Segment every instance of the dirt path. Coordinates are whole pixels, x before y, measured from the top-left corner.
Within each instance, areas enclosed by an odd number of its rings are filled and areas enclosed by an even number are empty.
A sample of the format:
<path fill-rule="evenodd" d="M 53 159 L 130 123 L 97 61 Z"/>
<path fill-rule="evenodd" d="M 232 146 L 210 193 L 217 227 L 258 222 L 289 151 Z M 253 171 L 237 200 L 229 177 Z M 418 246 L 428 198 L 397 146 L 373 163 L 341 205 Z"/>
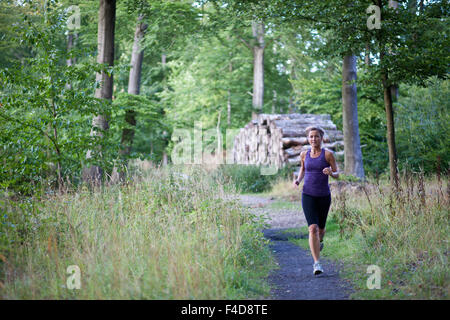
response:
<path fill-rule="evenodd" d="M 279 300 L 284 299 L 296 300 L 313 299 L 340 299 L 348 299 L 351 289 L 346 282 L 339 278 L 337 265 L 321 256 L 321 262 L 324 269 L 324 273 L 318 276 L 314 276 L 312 267 L 313 261 L 310 251 L 299 247 L 287 240 L 290 238 L 307 238 L 308 234 L 301 234 L 299 230 L 294 232 L 286 230 L 307 225 L 299 203 L 299 209 L 274 209 L 269 206 L 276 200 L 258 196 L 240 195 L 240 199 L 244 205 L 249 207 L 252 212 L 262 216 L 267 217 L 267 221 L 270 225 L 269 229 L 263 230 L 265 237 L 271 240 L 271 246 L 279 267 L 270 274 L 268 279 L 273 288 L 269 299 L 275 299 Z"/>

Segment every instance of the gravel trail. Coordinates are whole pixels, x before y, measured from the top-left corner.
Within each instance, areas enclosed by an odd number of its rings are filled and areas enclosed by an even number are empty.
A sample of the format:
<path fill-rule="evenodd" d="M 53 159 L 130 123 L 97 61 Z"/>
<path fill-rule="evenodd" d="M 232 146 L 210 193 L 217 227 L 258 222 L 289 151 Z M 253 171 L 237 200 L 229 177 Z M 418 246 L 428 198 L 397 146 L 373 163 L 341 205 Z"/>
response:
<path fill-rule="evenodd" d="M 313 275 L 313 260 L 310 251 L 302 248 L 288 241 L 288 238 L 307 238 L 308 234 L 301 234 L 299 230 L 292 232 L 292 228 L 299 228 L 307 224 L 302 211 L 300 203 L 298 209 L 274 209 L 269 206 L 276 199 L 258 196 L 246 195 L 239 195 L 240 199 L 244 206 L 249 207 L 252 213 L 265 217 L 270 225 L 269 229 L 263 230 L 264 236 L 271 241 L 270 247 L 274 254 L 280 268 L 274 270 L 269 276 L 268 280 L 272 287 L 271 295 L 268 299 L 285 300 L 342 300 L 349 299 L 351 289 L 347 282 L 339 278 L 339 266 L 325 257 L 321 257 L 321 263 L 324 270 L 323 274 L 317 276 Z M 326 234 L 324 242 L 326 246 Z"/>

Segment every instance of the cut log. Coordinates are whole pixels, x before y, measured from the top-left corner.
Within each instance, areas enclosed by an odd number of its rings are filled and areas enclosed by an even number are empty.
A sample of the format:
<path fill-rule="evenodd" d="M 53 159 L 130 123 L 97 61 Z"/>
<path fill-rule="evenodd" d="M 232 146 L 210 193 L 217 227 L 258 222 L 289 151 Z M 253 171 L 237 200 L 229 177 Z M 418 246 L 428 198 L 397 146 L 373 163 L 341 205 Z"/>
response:
<path fill-rule="evenodd" d="M 303 130 L 297 128 L 291 127 L 284 127 L 286 128 L 281 128 L 282 130 L 283 137 L 291 137 L 295 138 L 306 137 L 306 132 Z M 337 130 L 325 130 L 325 133 L 324 138 L 327 138 L 331 140 L 339 140 L 343 139 L 343 136 L 341 132 Z"/>
<path fill-rule="evenodd" d="M 298 128 L 298 130 L 304 130 L 309 127 L 315 125 L 309 121 L 299 120 L 276 120 L 273 122 L 277 127 L 282 128 Z M 319 126 L 326 131 L 327 130 L 337 130 L 336 125 L 335 125 L 330 121 L 325 122 L 327 123 L 321 123 L 316 125 Z"/>
<path fill-rule="evenodd" d="M 281 139 L 283 146 L 283 147 L 288 148 L 292 146 L 303 145 L 309 144 L 308 143 L 308 141 L 306 137 L 296 138 L 291 138 L 287 137 L 289 138 L 283 138 Z"/>
<path fill-rule="evenodd" d="M 331 151 L 336 151 L 340 150 L 344 148 L 344 143 L 341 141 L 336 141 L 332 143 L 323 143 L 322 147 L 328 149 L 333 150 Z"/>
<path fill-rule="evenodd" d="M 297 156 L 291 157 L 290 156 L 287 160 L 287 162 L 291 165 L 300 165 L 300 155 Z"/>
<path fill-rule="evenodd" d="M 286 155 L 289 157 L 300 155 L 301 152 L 306 150 L 310 149 L 310 146 L 294 146 L 296 147 L 289 148 L 284 150 L 285 155 Z"/>

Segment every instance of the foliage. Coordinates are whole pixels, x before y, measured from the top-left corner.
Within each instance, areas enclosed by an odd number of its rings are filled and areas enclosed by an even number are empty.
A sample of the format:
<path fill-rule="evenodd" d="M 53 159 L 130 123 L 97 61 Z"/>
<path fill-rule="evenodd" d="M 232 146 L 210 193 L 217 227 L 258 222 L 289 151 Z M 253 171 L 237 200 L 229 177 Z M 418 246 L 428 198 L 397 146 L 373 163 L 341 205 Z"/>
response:
<path fill-rule="evenodd" d="M 168 63 L 168 67 L 171 68 L 171 75 L 168 81 L 168 87 L 159 95 L 165 107 L 168 120 L 175 126 L 182 127 L 186 126 L 193 127 L 194 121 L 202 121 L 204 127 L 215 127 L 218 115 L 220 112 L 222 127 L 226 127 L 228 90 L 230 91 L 232 108 L 231 113 L 231 127 L 239 126 L 247 122 L 251 114 L 251 96 L 246 93 L 247 89 L 251 84 L 250 72 L 251 68 L 251 53 L 241 46 L 235 47 L 236 43 L 230 42 L 228 46 L 224 46 L 218 40 L 214 40 L 202 43 L 194 43 L 190 46 L 195 46 L 197 53 L 191 61 L 189 57 Z M 233 64 L 233 71 L 229 72 L 229 63 Z M 216 46 L 216 50 L 211 50 L 211 46 Z M 188 47 L 188 52 L 194 48 Z"/>
<path fill-rule="evenodd" d="M 160 161 L 163 152 L 165 148 L 165 140 L 170 132 L 170 128 L 164 123 L 164 115 L 158 103 L 142 95 L 136 95 L 125 93 L 119 93 L 116 97 L 112 104 L 112 109 L 110 133 L 112 141 L 120 141 L 123 129 L 127 128 L 135 130 L 134 140 L 131 153 L 128 157 L 135 158 L 137 157 L 150 159 L 156 162 Z M 125 115 L 127 111 L 134 111 L 138 120 L 135 128 L 125 121 Z"/>
<path fill-rule="evenodd" d="M 400 83 L 400 97 L 395 106 L 399 166 L 423 167 L 426 172 L 434 169 L 440 160 L 443 171 L 448 164 L 446 130 L 448 119 L 445 115 L 447 91 L 427 80 L 431 73 L 443 78 L 449 57 L 442 54 L 448 39 L 445 35 L 448 3 L 441 1 L 426 3 L 415 11 L 413 1 L 401 1 L 398 12 L 385 8 L 381 34 L 367 28 L 366 1 L 306 1 L 299 3 L 274 0 L 256 1 L 169 1 L 128 0 L 117 2 L 115 67 L 108 71 L 114 73 L 115 89 L 112 106 L 103 105 L 91 98 L 94 88 L 94 55 L 97 45 L 98 1 L 50 1 L 47 10 L 43 1 L 25 1 L 22 7 L 11 1 L 1 1 L 0 41 L 2 76 L 2 104 L 0 121 L 3 187 L 31 189 L 47 179 L 54 186 L 59 161 L 62 175 L 76 175 L 84 159 L 83 150 L 98 142 L 89 136 L 91 116 L 98 111 L 110 114 L 110 131 L 104 134 L 104 159 L 115 159 L 120 146 L 121 130 L 127 127 L 124 117 L 124 111 L 139 108 L 131 157 L 146 157 L 159 162 L 164 152 L 169 153 L 173 145 L 169 141 L 174 127 L 192 128 L 194 121 L 201 121 L 204 129 L 219 127 L 222 134 L 228 128 L 239 128 L 247 124 L 251 116 L 252 52 L 247 46 L 252 44 L 251 22 L 263 18 L 266 28 L 264 112 L 284 113 L 289 112 L 329 113 L 338 129 L 342 129 L 341 85 L 341 57 L 351 51 L 361 58 L 369 42 L 371 65 L 358 64 L 358 111 L 360 134 L 365 171 L 369 174 L 384 172 L 387 166 L 385 114 L 379 72 L 387 68 L 391 80 Z M 144 51 L 141 97 L 126 97 L 130 57 L 136 20 L 139 15 L 144 15 L 149 27 L 141 44 Z M 63 12 L 72 3 L 81 8 L 81 28 L 77 31 L 76 50 L 67 53 Z M 424 151 L 430 143 L 426 130 L 442 133 L 439 147 L 430 155 Z M 69 54 L 78 59 L 72 68 L 64 67 L 64 61 Z M 379 63 L 379 47 L 384 44 L 387 51 L 382 67 Z M 52 99 L 59 104 L 56 115 L 52 113 Z M 59 156 L 52 139 L 56 128 Z M 46 72 L 55 80 L 50 87 Z M 22 25 L 22 14 L 28 16 L 28 22 Z M 229 124 L 227 117 L 228 102 L 231 106 Z M 162 53 L 167 59 L 167 65 L 161 62 Z M 15 23 L 19 26 L 16 30 L 8 27 Z M 62 84 L 71 82 L 72 90 Z M 426 108 L 430 103 L 439 107 Z M 424 87 L 408 86 L 417 83 Z M 49 41 L 37 41 L 38 37 Z"/>
<path fill-rule="evenodd" d="M 427 80 L 426 87 L 412 86 L 404 86 L 400 88 L 400 95 L 399 100 L 396 104 L 397 141 L 399 154 L 399 169 L 407 168 L 419 171 L 420 167 L 424 172 L 445 172 L 450 166 L 450 156 L 448 151 L 450 150 L 450 116 L 449 112 L 450 108 L 449 96 L 450 96 L 449 80 L 440 80 L 435 77 Z"/>
<path fill-rule="evenodd" d="M 13 5 L 7 1 L 0 1 L 0 52 L 2 53 L 0 56 L 0 66 L 6 66 L 10 63 L 15 60 L 20 60 L 24 58 L 29 56 L 29 48 L 25 47 L 18 42 L 14 42 L 10 41 L 15 35 L 11 27 L 13 25 L 21 22 L 21 17 L 25 12 L 25 7 Z"/>
<path fill-rule="evenodd" d="M 47 179 L 50 184 L 54 184 L 58 176 L 62 177 L 71 176 L 86 164 L 85 157 L 86 150 L 100 143 L 105 143 L 106 139 L 91 137 L 89 133 L 92 116 L 106 110 L 107 105 L 93 97 L 93 71 L 103 68 L 89 63 L 80 63 L 74 66 L 65 66 L 65 60 L 76 55 L 78 51 L 62 49 L 59 44 L 63 39 L 63 33 L 65 29 L 65 12 L 49 5 L 46 15 L 37 20 L 25 15 L 21 24 L 15 26 L 16 40 L 31 48 L 31 57 L 23 59 L 24 65 L 16 62 L 0 71 L 0 81 L 2 88 L 0 95 L 0 129 L 1 149 L 3 162 L 0 181 L 2 187 L 27 193 L 40 184 L 42 178 Z M 93 162 L 101 160 L 95 156 L 89 161 Z"/>

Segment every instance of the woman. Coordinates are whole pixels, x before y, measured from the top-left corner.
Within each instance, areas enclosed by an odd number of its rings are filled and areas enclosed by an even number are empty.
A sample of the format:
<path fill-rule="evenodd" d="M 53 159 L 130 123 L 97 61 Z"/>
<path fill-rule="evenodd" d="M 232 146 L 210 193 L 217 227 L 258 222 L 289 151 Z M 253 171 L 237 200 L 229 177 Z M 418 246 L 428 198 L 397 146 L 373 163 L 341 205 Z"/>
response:
<path fill-rule="evenodd" d="M 317 275 L 323 272 L 322 266 L 319 261 L 321 251 L 323 247 L 323 239 L 325 232 L 325 226 L 328 213 L 331 202 L 331 195 L 328 183 L 328 176 L 338 179 L 339 175 L 334 155 L 331 151 L 321 148 L 324 134 L 324 130 L 317 126 L 306 128 L 306 133 L 311 149 L 307 151 L 303 151 L 300 156 L 301 162 L 301 167 L 298 178 L 294 182 L 294 187 L 298 186 L 305 177 L 302 194 L 302 206 L 304 214 L 308 224 L 309 232 L 309 246 L 314 260 L 313 269 L 313 274 Z"/>

